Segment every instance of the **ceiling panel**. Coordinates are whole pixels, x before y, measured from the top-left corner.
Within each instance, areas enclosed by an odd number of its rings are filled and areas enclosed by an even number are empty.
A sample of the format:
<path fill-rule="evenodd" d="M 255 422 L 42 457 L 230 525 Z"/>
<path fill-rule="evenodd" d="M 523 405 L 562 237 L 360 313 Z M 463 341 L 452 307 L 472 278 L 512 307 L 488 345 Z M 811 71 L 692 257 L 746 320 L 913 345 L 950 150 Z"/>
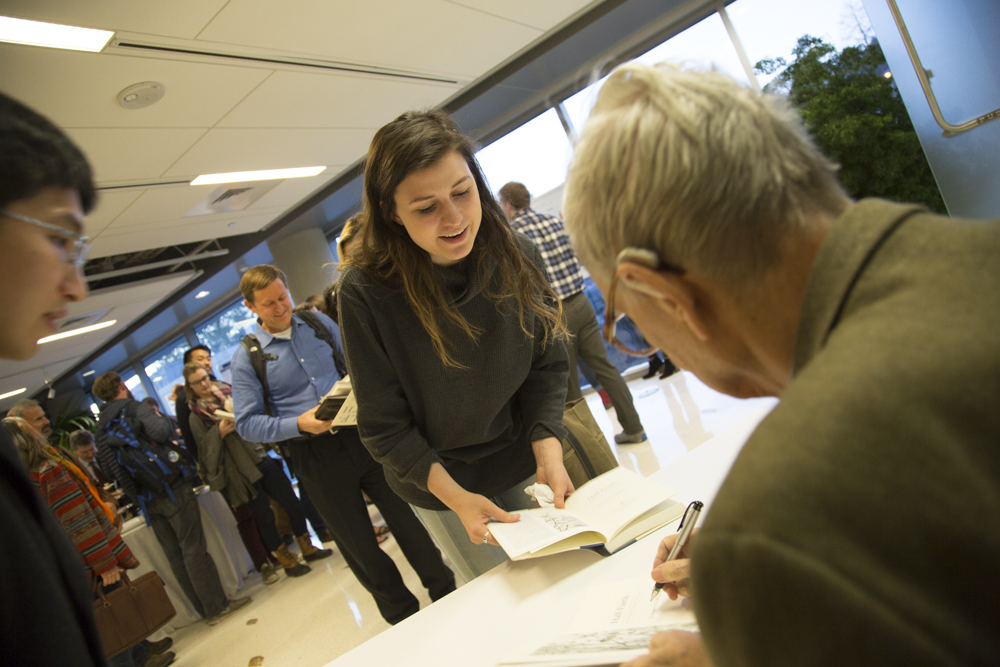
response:
<path fill-rule="evenodd" d="M 94 258 L 194 242 L 255 232 L 274 220 L 284 210 L 279 208 L 268 212 L 249 215 L 240 218 L 197 222 L 193 224 L 182 226 L 161 225 L 154 228 L 140 226 L 111 235 L 106 232 L 94 240 L 90 256 Z"/>
<path fill-rule="evenodd" d="M 242 102 L 217 125 L 221 127 L 378 128 L 408 109 L 437 106 L 461 88 L 459 86 L 437 83 L 420 83 L 394 79 L 357 75 L 325 74 L 282 71 L 275 73 Z"/>
<path fill-rule="evenodd" d="M 265 194 L 246 210 L 251 211 L 278 206 L 290 207 L 298 203 L 338 175 L 348 165 L 331 165 L 322 173 L 313 177 L 287 179 Z"/>
<path fill-rule="evenodd" d="M 85 228 L 87 234 L 92 238 L 100 234 L 103 230 L 145 191 L 140 189 L 119 190 L 110 190 L 99 191 L 95 209 L 87 216 Z"/>
<path fill-rule="evenodd" d="M 231 44 L 242 44 L 312 55 L 328 59 L 422 72 L 447 74 L 471 80 L 497 65 L 541 35 L 541 30 L 441 0 L 366 0 L 307 0 L 283 4 L 279 10 L 271 0 L 230 0 L 198 38 Z"/>
<path fill-rule="evenodd" d="M 101 184 L 108 184 L 158 178 L 206 132 L 201 129 L 179 129 L 167 128 L 145 129 L 132 128 L 114 129 L 88 128 L 63 128 L 79 146 L 89 158 L 94 169 L 96 181 Z"/>
<path fill-rule="evenodd" d="M 0 88 L 34 108 L 42 109 L 52 121 L 63 127 L 211 127 L 266 78 L 270 71 L 263 69 L 80 52 L 0 43 Z M 166 94 L 158 103 L 144 109 L 126 110 L 117 101 L 117 94 L 126 87 L 145 81 L 155 81 L 164 84 Z M 38 85 L 39 81 L 58 81 L 59 85 Z"/>
<path fill-rule="evenodd" d="M 124 30 L 194 39 L 198 33 L 225 4 L 227 0 L 172 0 L 165 2 L 126 0 L 92 0 L 69 2 L 65 0 L 4 0 L 2 8 L 4 15 L 28 19 L 110 30 Z"/>
<path fill-rule="evenodd" d="M 228 219 L 239 216 L 244 212 L 238 212 L 183 218 L 184 214 L 216 190 L 217 186 L 195 186 L 183 185 L 148 189 L 121 214 L 114 221 L 107 229 L 104 235 L 112 235 L 120 233 L 126 228 L 141 225 L 151 229 L 164 223 L 177 224 L 194 224 L 203 220 L 224 216 Z"/>
<path fill-rule="evenodd" d="M 365 154 L 375 129 L 212 129 L 163 175 L 169 177 L 186 177 L 201 174 L 251 170 L 350 164 Z"/>
<path fill-rule="evenodd" d="M 536 0 L 506 0 L 499 2 L 492 0 L 447 0 L 448 2 L 470 8 L 544 31 L 551 29 L 579 12 L 585 8 L 600 3 L 593 0 L 547 0 L 543 2 Z"/>

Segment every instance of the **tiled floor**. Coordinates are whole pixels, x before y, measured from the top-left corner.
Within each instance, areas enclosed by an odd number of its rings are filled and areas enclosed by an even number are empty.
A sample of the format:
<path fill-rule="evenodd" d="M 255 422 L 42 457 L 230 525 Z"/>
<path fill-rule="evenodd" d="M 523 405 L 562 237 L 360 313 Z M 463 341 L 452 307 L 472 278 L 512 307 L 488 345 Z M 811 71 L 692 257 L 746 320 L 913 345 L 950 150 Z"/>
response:
<path fill-rule="evenodd" d="M 257 574 L 249 580 L 253 603 L 212 629 L 201 623 L 184 628 L 174 634 L 177 665 L 248 666 L 255 657 L 262 657 L 264 667 L 284 665 L 319 666 L 330 661 L 389 627 L 379 614 L 372 599 L 353 576 L 339 553 L 312 566 L 314 572 L 297 579 L 283 577 L 273 586 L 263 586 Z M 639 378 L 641 371 L 631 373 L 629 384 L 649 439 L 641 444 L 614 445 L 613 434 L 621 429 L 612 410 L 605 411 L 597 394 L 587 395 L 588 404 L 622 465 L 646 477 L 735 423 L 771 399 L 738 400 L 714 392 L 688 373 L 678 373 L 665 380 Z M 405 582 L 425 606 L 431 601 L 392 537 L 383 546 L 400 568 Z"/>

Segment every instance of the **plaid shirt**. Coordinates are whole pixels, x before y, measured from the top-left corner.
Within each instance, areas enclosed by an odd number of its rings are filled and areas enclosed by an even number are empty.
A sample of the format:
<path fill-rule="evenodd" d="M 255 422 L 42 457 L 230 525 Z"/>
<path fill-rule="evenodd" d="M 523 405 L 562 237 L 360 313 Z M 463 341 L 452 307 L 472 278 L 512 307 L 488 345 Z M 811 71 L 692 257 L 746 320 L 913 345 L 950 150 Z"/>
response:
<path fill-rule="evenodd" d="M 537 213 L 528 207 L 516 213 L 510 221 L 511 228 L 528 236 L 538 247 L 545 261 L 548 278 L 553 289 L 562 301 L 583 291 L 583 276 L 579 262 L 571 246 L 562 221 L 556 217 Z"/>

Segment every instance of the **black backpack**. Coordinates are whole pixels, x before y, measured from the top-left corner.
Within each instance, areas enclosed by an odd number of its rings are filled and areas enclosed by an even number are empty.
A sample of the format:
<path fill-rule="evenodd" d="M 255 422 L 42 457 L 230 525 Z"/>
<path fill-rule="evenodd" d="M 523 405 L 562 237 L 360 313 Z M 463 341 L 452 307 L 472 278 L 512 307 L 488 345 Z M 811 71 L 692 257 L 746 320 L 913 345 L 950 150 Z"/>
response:
<path fill-rule="evenodd" d="M 107 423 L 104 428 L 107 436 L 103 443 L 113 448 L 116 461 L 136 483 L 140 507 L 149 524 L 146 503 L 156 495 L 166 494 L 173 502 L 177 500 L 171 486 L 180 479 L 187 479 L 196 476 L 196 469 L 188 460 L 185 451 L 171 443 L 158 443 L 141 438 L 135 421 L 139 403 L 131 400 L 119 415 Z"/>
<path fill-rule="evenodd" d="M 262 387 L 265 412 L 268 416 L 272 416 L 269 398 L 270 393 L 268 385 L 266 369 L 266 360 L 270 355 L 265 355 L 257 337 L 253 334 L 247 334 L 240 342 L 248 354 L 249 360 Z M 335 342 L 329 332 L 320 320 L 314 313 L 307 311 L 295 313 L 314 330 L 316 336 L 325 342 L 330 346 L 336 369 L 342 378 L 348 375 L 345 361 L 338 351 Z"/>

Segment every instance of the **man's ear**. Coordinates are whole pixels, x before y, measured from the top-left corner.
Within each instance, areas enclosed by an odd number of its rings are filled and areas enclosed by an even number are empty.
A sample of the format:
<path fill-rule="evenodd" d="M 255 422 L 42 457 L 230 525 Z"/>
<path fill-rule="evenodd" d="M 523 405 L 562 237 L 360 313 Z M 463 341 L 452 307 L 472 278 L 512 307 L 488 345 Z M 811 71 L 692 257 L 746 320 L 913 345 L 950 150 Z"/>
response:
<path fill-rule="evenodd" d="M 682 274 L 666 270 L 656 270 L 635 262 L 623 261 L 616 269 L 620 285 L 619 289 L 626 287 L 649 297 L 660 307 L 667 311 L 678 320 L 684 323 L 699 340 L 708 340 L 710 336 L 708 326 L 702 315 L 702 305 L 698 297 L 699 292 L 691 282 Z"/>
<path fill-rule="evenodd" d="M 244 304 L 250 311 L 256 315 L 257 314 L 258 314 L 253 305 L 253 304 L 246 299 L 244 299 Z"/>

